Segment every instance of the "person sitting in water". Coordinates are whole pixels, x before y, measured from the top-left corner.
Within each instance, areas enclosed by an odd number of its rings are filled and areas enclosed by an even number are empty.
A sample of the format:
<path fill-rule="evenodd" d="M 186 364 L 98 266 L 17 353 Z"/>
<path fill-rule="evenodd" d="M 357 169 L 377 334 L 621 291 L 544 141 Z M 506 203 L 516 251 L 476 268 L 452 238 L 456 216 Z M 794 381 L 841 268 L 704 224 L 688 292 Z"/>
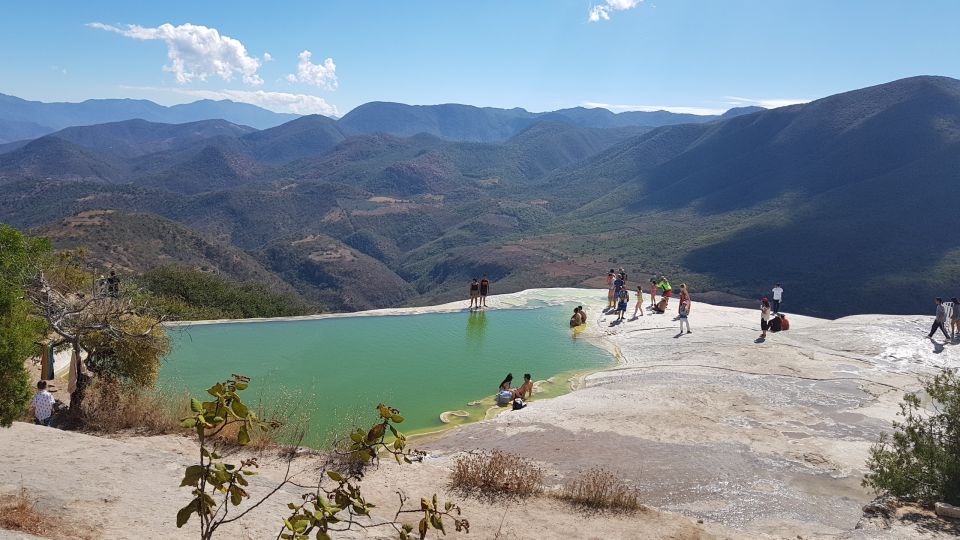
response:
<path fill-rule="evenodd" d="M 574 308 L 573 315 L 570 320 L 570 327 L 573 328 L 577 327 L 583 324 L 583 316 L 581 310 L 582 309 L 578 307 Z"/>
<path fill-rule="evenodd" d="M 532 394 L 533 388 L 533 384 L 530 373 L 526 373 L 524 376 L 524 383 L 520 387 L 513 390 L 513 398 L 519 398 L 528 399 Z"/>
<path fill-rule="evenodd" d="M 580 315 L 580 318 L 582 323 L 586 323 L 587 321 L 587 316 L 585 311 L 582 306 L 577 306 L 576 310 L 577 309 Z"/>

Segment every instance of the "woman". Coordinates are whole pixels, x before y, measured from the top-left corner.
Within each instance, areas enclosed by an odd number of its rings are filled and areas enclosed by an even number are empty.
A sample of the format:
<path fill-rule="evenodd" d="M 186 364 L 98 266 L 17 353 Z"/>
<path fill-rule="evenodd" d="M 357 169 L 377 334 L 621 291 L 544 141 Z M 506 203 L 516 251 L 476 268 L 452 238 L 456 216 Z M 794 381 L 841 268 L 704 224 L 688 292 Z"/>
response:
<path fill-rule="evenodd" d="M 581 323 L 586 323 L 587 321 L 587 316 L 585 311 L 583 307 L 581 306 L 577 306 L 577 310 L 580 316 Z"/>
<path fill-rule="evenodd" d="M 655 277 L 651 277 L 650 282 L 650 307 L 655 307 L 656 299 L 657 281 Z"/>
<path fill-rule="evenodd" d="M 642 286 L 638 284 L 636 295 L 637 293 L 635 308 L 632 319 L 638 319 L 638 311 L 640 316 L 645 315 L 642 309 L 643 305 L 643 293 Z"/>
<path fill-rule="evenodd" d="M 767 297 L 763 297 L 761 300 L 761 327 L 762 333 L 759 339 L 766 339 L 767 330 L 769 329 L 769 323 L 771 312 L 771 308 L 770 303 Z"/>
<path fill-rule="evenodd" d="M 498 392 L 495 397 L 496 405 L 504 406 L 509 405 L 514 398 L 514 391 L 512 387 L 512 382 L 513 378 L 512 373 L 508 373 L 505 379 L 500 384 Z"/>
<path fill-rule="evenodd" d="M 680 289 L 680 305 L 678 309 L 678 315 L 683 308 L 684 302 L 688 303 L 687 304 L 687 310 L 689 314 L 690 303 L 691 303 L 690 299 L 689 292 L 685 284 L 681 284 Z"/>
<path fill-rule="evenodd" d="M 479 308 L 480 306 L 479 300 L 480 294 L 480 286 L 479 281 L 474 277 L 470 286 L 470 308 L 472 309 L 475 307 Z"/>
<path fill-rule="evenodd" d="M 512 373 L 508 373 L 504 380 L 500 383 L 499 390 L 502 391 L 512 391 L 512 382 L 513 378 Z"/>
<path fill-rule="evenodd" d="M 615 297 L 615 287 L 614 283 L 616 278 L 615 274 L 614 269 L 611 268 L 607 276 L 608 298 L 608 309 L 611 309 L 615 307 L 616 298 Z"/>
<path fill-rule="evenodd" d="M 622 288 L 619 293 L 617 309 L 618 317 L 617 321 L 622 321 L 625 317 L 625 313 L 627 309 L 629 300 L 629 295 L 628 291 L 624 288 Z"/>

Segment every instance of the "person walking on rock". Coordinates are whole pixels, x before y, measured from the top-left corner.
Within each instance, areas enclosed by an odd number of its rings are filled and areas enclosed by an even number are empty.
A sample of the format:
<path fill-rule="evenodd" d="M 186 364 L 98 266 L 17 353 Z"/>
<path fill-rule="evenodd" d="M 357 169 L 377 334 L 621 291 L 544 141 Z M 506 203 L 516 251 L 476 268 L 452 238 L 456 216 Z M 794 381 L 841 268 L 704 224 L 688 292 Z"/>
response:
<path fill-rule="evenodd" d="M 948 333 L 945 326 L 947 319 L 946 307 L 944 306 L 941 297 L 935 298 L 936 308 L 936 316 L 928 336 L 928 338 L 932 339 L 937 329 L 941 330 L 947 340 L 951 340 L 951 336 Z"/>
<path fill-rule="evenodd" d="M 783 290 L 781 283 L 777 282 L 772 290 L 773 295 L 773 299 L 772 308 L 773 313 L 779 313 L 782 300 Z"/>
<path fill-rule="evenodd" d="M 768 298 L 765 297 L 761 299 L 761 328 L 762 332 L 760 338 L 761 340 L 766 338 L 767 331 L 769 328 L 769 324 L 771 312 L 771 307 Z"/>

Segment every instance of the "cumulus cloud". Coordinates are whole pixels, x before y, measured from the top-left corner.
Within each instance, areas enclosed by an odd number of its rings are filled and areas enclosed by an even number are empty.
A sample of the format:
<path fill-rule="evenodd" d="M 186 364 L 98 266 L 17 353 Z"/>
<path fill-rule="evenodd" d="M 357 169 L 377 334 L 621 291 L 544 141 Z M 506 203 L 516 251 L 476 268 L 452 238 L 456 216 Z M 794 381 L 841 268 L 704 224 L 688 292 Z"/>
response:
<path fill-rule="evenodd" d="M 758 99 L 733 96 L 725 96 L 724 99 L 729 100 L 725 103 L 735 107 L 752 106 L 758 106 L 769 109 L 774 108 L 797 104 L 809 103 L 810 99 L 776 98 Z"/>
<path fill-rule="evenodd" d="M 339 116 L 337 108 L 320 97 L 306 94 L 298 94 L 281 92 L 237 90 L 197 90 L 176 88 L 175 91 L 180 94 L 187 95 L 201 99 L 224 100 L 224 99 L 251 104 L 276 112 L 294 113 L 303 115 L 310 114 L 319 114 L 327 116 Z"/>
<path fill-rule="evenodd" d="M 338 83 L 336 72 L 336 66 L 332 58 L 328 58 L 321 64 L 315 64 L 311 62 L 312 54 L 310 50 L 304 50 L 298 56 L 299 61 L 296 74 L 287 74 L 287 80 L 292 83 L 299 82 L 333 90 L 337 89 Z"/>
<path fill-rule="evenodd" d="M 167 46 L 170 63 L 162 68 L 166 71 L 173 73 L 178 83 L 185 84 L 195 80 L 205 81 L 209 76 L 218 76 L 226 81 L 230 81 L 238 74 L 245 83 L 256 86 L 263 84 L 263 80 L 257 73 L 262 64 L 260 60 L 248 54 L 245 46 L 238 40 L 221 34 L 217 29 L 188 23 L 177 26 L 167 23 L 154 28 L 131 25 L 121 27 L 95 22 L 87 24 L 89 27 L 116 33 L 133 39 L 164 41 Z M 265 55 L 265 60 L 269 60 L 269 55 Z"/>
<path fill-rule="evenodd" d="M 644 0 L 605 0 L 604 4 L 597 4 L 592 6 L 589 12 L 588 20 L 591 22 L 597 22 L 601 20 L 610 20 L 610 13 L 614 11 L 620 11 L 632 9 L 638 6 Z"/>

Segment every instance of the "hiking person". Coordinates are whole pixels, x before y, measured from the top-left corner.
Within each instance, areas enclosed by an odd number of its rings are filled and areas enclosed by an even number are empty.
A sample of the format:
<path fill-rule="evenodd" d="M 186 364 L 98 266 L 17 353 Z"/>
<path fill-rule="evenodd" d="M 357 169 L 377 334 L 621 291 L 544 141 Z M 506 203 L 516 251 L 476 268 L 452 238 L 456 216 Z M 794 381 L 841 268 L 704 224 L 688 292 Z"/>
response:
<path fill-rule="evenodd" d="M 953 340 L 956 340 L 958 337 L 957 333 L 960 328 L 960 304 L 957 297 L 953 297 L 951 301 L 952 301 L 951 326 Z"/>
<path fill-rule="evenodd" d="M 527 373 L 524 376 L 524 382 L 520 387 L 513 390 L 513 394 L 514 398 L 519 398 L 528 399 L 532 394 L 533 388 L 533 384 L 531 374 Z"/>
<path fill-rule="evenodd" d="M 643 293 L 642 286 L 638 284 L 636 294 L 637 294 L 635 308 L 632 318 L 634 320 L 638 318 L 638 311 L 640 316 L 644 316 L 643 307 Z"/>
<path fill-rule="evenodd" d="M 109 296 L 115 298 L 119 297 L 120 279 L 116 275 L 115 271 L 111 270 L 107 279 L 107 287 Z"/>
<path fill-rule="evenodd" d="M 782 300 L 783 290 L 781 283 L 777 282 L 772 290 L 773 296 L 772 309 L 773 313 L 779 313 Z"/>
<path fill-rule="evenodd" d="M 678 313 L 679 315 L 679 310 L 683 309 L 684 300 L 688 303 L 687 309 L 689 310 L 690 299 L 689 292 L 685 283 L 680 285 L 680 305 L 678 309 Z"/>
<path fill-rule="evenodd" d="M 486 273 L 484 273 L 479 283 L 480 302 L 482 302 L 482 307 L 486 307 L 486 298 L 489 292 L 490 281 Z"/>
<path fill-rule="evenodd" d="M 690 301 L 688 296 L 686 299 L 681 298 L 679 309 L 680 331 L 681 335 L 684 331 L 684 326 L 686 326 L 686 333 L 690 334 L 691 332 L 689 323 L 688 318 L 690 310 Z"/>
<path fill-rule="evenodd" d="M 479 307 L 479 297 L 480 293 L 479 290 L 480 286 L 477 278 L 473 278 L 470 287 L 470 308 Z"/>
<path fill-rule="evenodd" d="M 762 332 L 760 338 L 765 340 L 767 332 L 769 328 L 769 323 L 771 311 L 771 307 L 768 298 L 765 297 L 761 299 L 761 328 Z"/>
<path fill-rule="evenodd" d="M 55 399 L 47 389 L 47 382 L 42 380 L 37 383 L 37 392 L 32 399 L 31 403 L 34 413 L 34 423 L 39 425 L 49 426 L 49 422 L 54 410 Z"/>
<path fill-rule="evenodd" d="M 649 280 L 650 286 L 650 307 L 655 307 L 656 302 L 657 280 L 655 276 Z"/>
<path fill-rule="evenodd" d="M 950 341 L 951 337 L 947 332 L 945 325 L 947 318 L 946 307 L 944 306 L 941 297 L 935 298 L 936 308 L 936 316 L 928 336 L 931 340 L 937 329 L 942 331 L 946 339 Z"/>
<path fill-rule="evenodd" d="M 611 268 L 607 276 L 608 298 L 608 309 L 614 308 L 616 301 L 615 291 L 615 287 L 614 283 L 616 278 L 615 274 L 614 269 Z"/>
<path fill-rule="evenodd" d="M 618 316 L 617 321 L 622 321 L 625 317 L 625 313 L 627 309 L 629 300 L 629 295 L 628 291 L 624 287 L 619 291 L 618 297 L 617 312 Z"/>

